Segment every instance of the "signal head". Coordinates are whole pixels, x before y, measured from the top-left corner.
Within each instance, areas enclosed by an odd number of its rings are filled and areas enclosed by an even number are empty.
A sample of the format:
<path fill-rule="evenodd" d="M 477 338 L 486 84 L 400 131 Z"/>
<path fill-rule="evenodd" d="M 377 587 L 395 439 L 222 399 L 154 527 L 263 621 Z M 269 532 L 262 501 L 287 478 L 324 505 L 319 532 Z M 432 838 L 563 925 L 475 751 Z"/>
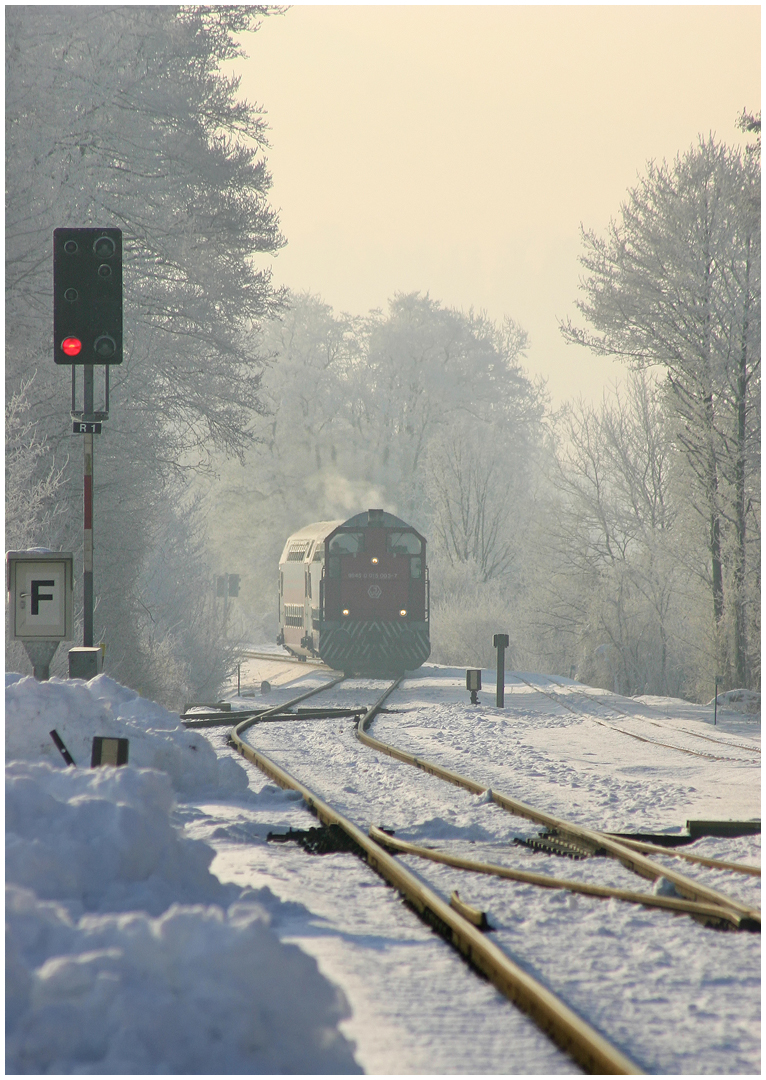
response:
<path fill-rule="evenodd" d="M 118 227 L 67 227 L 54 229 L 53 274 L 54 293 L 53 314 L 55 350 L 54 359 L 57 364 L 117 364 L 122 362 L 123 340 L 122 309 L 122 232 Z M 71 340 L 79 342 L 79 347 L 64 348 L 62 343 Z"/>
<path fill-rule="evenodd" d="M 62 341 L 61 346 L 62 350 L 67 356 L 74 357 L 80 354 L 82 347 L 82 343 L 77 337 L 67 337 Z"/>
<path fill-rule="evenodd" d="M 103 259 L 110 258 L 116 250 L 114 241 L 110 236 L 102 235 L 95 240 L 93 244 L 93 251 L 98 257 Z"/>

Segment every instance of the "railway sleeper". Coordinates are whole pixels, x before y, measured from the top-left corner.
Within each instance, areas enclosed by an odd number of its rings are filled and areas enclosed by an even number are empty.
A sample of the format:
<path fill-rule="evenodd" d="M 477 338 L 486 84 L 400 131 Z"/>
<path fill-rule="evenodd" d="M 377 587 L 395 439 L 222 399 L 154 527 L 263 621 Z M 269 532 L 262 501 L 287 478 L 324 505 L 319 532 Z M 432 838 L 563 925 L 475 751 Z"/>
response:
<path fill-rule="evenodd" d="M 514 837 L 514 844 L 526 847 L 536 852 L 556 855 L 577 860 L 593 856 L 602 857 L 606 855 L 606 849 L 589 847 L 584 844 L 577 844 L 570 840 L 561 838 L 556 830 L 547 830 L 530 839 Z"/>
<path fill-rule="evenodd" d="M 310 854 L 321 855 L 335 853 L 352 853 L 366 860 L 366 855 L 362 848 L 337 824 L 330 824 L 310 828 L 306 830 L 294 830 L 290 828 L 287 833 L 280 834 L 269 832 L 267 836 L 267 841 L 281 843 L 295 842 Z"/>

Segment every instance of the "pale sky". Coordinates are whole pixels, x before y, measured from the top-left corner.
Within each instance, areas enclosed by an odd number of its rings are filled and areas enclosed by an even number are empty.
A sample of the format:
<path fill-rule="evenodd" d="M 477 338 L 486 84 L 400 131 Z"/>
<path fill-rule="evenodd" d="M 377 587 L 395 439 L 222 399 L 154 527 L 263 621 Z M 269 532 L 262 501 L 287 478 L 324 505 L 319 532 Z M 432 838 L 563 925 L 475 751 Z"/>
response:
<path fill-rule="evenodd" d="M 336 310 L 359 314 L 384 305 L 396 291 L 420 290 L 447 305 L 486 311 L 496 321 L 510 314 L 531 336 L 525 368 L 546 378 L 554 405 L 581 393 L 593 400 L 622 373 L 618 365 L 562 341 L 556 321 L 576 312 L 580 223 L 602 232 L 649 159 L 671 159 L 711 132 L 728 144 L 743 144 L 734 122 L 743 110 L 760 110 L 760 8 L 756 6 L 305 6 L 265 20 L 259 32 L 242 40 L 250 58 L 237 64 L 243 95 L 266 108 L 270 130 L 271 203 L 279 209 L 287 245 L 272 262 L 275 283 L 318 294 Z"/>

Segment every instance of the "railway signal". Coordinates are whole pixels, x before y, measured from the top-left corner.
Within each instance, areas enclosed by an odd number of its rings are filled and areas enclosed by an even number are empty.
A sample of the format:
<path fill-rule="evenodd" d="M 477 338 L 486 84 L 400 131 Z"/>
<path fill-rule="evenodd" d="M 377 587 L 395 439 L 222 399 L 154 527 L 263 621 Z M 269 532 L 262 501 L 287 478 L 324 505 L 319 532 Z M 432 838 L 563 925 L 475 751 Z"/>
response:
<path fill-rule="evenodd" d="M 112 227 L 101 228 L 86 227 L 82 228 L 58 228 L 54 230 L 54 360 L 56 364 L 87 365 L 122 363 L 123 355 L 122 309 L 123 305 L 122 262 L 122 230 Z"/>
<path fill-rule="evenodd" d="M 93 649 L 93 435 L 101 433 L 101 421 L 108 419 L 109 365 L 123 363 L 123 313 L 122 230 L 116 227 L 61 227 L 53 230 L 53 306 L 54 362 L 59 365 L 70 365 L 72 373 L 72 408 L 73 434 L 83 434 L 84 468 L 83 649 Z M 95 365 L 104 365 L 105 409 L 97 413 L 94 408 L 94 369 Z M 76 411 L 76 369 L 80 365 L 83 369 L 83 409 Z"/>
<path fill-rule="evenodd" d="M 216 596 L 224 598 L 233 597 L 237 597 L 239 593 L 241 575 L 228 573 L 216 576 Z"/>
<path fill-rule="evenodd" d="M 217 575 L 215 581 L 216 596 L 223 598 L 223 621 L 224 629 L 226 628 L 228 617 L 228 602 L 230 597 L 237 597 L 239 593 L 240 583 L 240 575 L 236 574 L 229 573 L 221 575 Z"/>

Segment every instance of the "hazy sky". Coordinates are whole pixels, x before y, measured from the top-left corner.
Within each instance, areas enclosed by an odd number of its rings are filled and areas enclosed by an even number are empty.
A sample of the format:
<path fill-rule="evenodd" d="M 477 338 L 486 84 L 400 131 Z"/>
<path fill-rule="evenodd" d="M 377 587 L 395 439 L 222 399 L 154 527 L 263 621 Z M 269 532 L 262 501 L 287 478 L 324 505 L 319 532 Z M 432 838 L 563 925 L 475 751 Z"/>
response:
<path fill-rule="evenodd" d="M 360 314 L 385 304 L 395 291 L 421 290 L 449 305 L 486 311 L 495 320 L 509 314 L 529 332 L 528 372 L 546 377 L 554 404 L 579 393 L 600 399 L 602 387 L 620 375 L 619 365 L 562 342 L 556 320 L 576 312 L 580 223 L 602 232 L 649 159 L 670 159 L 710 132 L 730 144 L 744 141 L 734 122 L 743 109 L 760 110 L 760 8 L 756 6 L 553 7 L 531 6 L 306 6 L 266 19 L 258 33 L 242 41 L 250 57 L 238 63 L 243 95 L 265 107 L 270 125 L 272 193 L 288 243 L 273 262 L 275 282 L 317 293 L 336 310 Z"/>

